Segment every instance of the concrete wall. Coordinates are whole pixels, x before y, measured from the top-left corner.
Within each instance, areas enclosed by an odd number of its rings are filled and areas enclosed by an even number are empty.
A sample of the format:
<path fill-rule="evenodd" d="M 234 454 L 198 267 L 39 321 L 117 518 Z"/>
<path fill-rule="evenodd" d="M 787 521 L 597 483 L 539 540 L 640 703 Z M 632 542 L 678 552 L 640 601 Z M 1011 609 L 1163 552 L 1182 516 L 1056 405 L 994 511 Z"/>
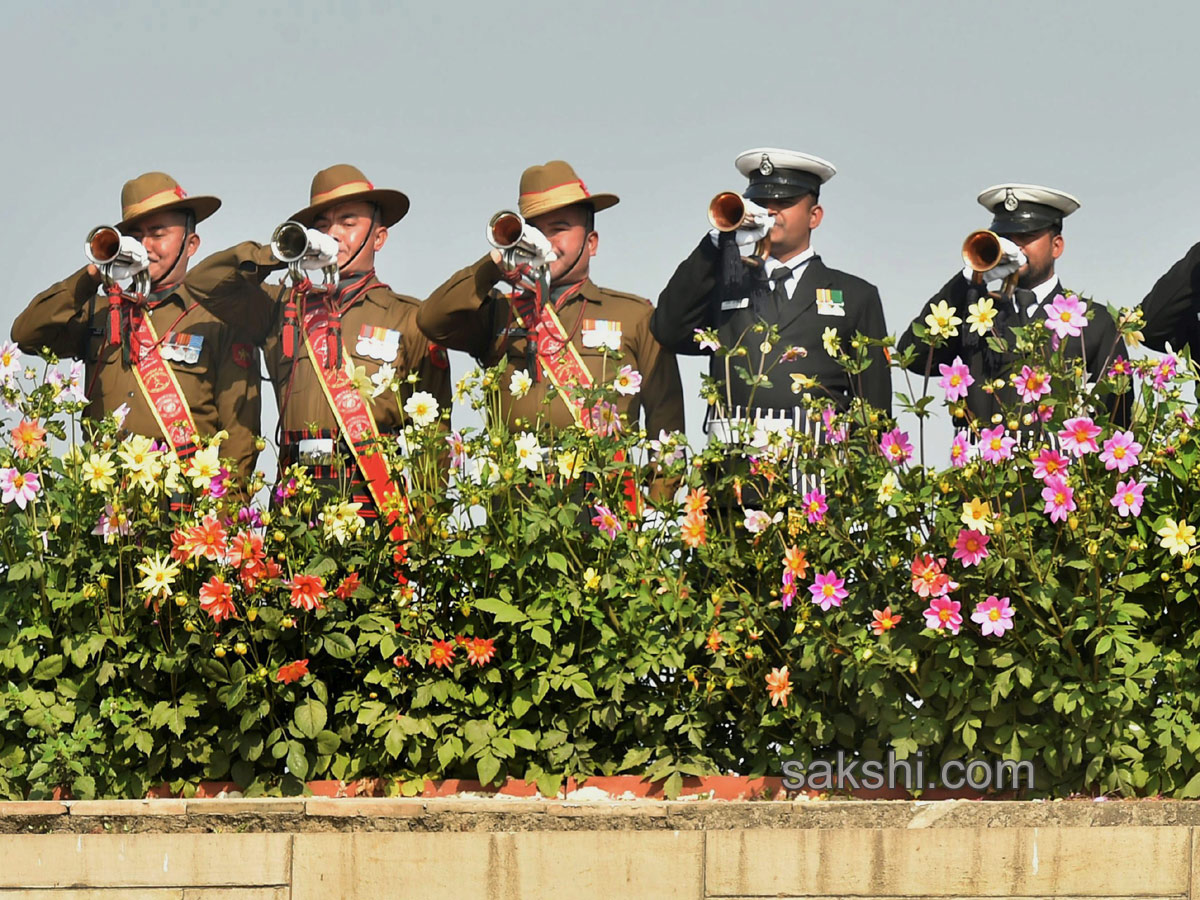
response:
<path fill-rule="evenodd" d="M 147 900 L 310 900 L 314 898 L 452 898 L 456 900 L 574 900 L 578 898 L 646 898 L 650 900 L 870 897 L 886 898 L 1013 897 L 1200 898 L 1200 804 L 1164 801 L 940 802 L 567 802 L 448 799 L 328 799 L 232 800 L 0 803 L 0 899 L 76 900 L 125 897 Z"/>

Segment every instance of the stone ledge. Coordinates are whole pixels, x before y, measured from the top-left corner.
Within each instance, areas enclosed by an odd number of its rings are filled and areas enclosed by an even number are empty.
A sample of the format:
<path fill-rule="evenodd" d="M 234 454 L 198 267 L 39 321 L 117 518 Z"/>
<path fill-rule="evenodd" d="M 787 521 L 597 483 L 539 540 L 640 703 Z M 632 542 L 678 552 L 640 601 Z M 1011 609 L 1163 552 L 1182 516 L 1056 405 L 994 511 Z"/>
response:
<path fill-rule="evenodd" d="M 194 832 L 236 830 L 242 832 L 391 831 L 540 831 L 577 830 L 582 819 L 594 830 L 672 830 L 716 832 L 751 828 L 823 830 L 856 828 L 922 830 L 983 828 L 1144 827 L 1200 827 L 1200 803 L 1181 801 L 793 801 L 747 801 L 553 800 L 456 798 L 294 798 L 261 798 L 0 802 L 0 834 L 33 830 L 58 833 L 89 833 L 97 830 Z"/>
<path fill-rule="evenodd" d="M 140 800 L 99 800 L 65 801 L 70 816 L 103 817 L 155 816 L 181 816 L 186 814 L 187 801 L 180 799 L 167 799 L 159 800 L 144 799 Z"/>

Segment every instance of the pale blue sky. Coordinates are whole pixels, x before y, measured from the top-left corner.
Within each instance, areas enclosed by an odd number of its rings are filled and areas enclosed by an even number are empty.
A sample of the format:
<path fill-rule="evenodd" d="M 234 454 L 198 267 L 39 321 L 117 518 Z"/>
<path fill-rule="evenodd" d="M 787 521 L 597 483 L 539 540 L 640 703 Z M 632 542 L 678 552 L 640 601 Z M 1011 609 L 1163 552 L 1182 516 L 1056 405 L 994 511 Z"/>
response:
<path fill-rule="evenodd" d="M 192 193 L 216 193 L 226 206 L 202 227 L 201 255 L 247 238 L 266 240 L 275 224 L 305 203 L 312 173 L 335 162 L 353 162 L 377 184 L 405 190 L 413 210 L 395 229 L 379 263 L 380 275 L 399 291 L 423 297 L 450 273 L 484 253 L 483 226 L 491 213 L 514 202 L 520 170 L 552 158 L 568 158 L 593 190 L 617 192 L 623 202 L 598 218 L 601 246 L 592 271 L 598 283 L 653 298 L 705 231 L 704 207 L 715 191 L 743 186 L 732 164 L 739 151 L 761 145 L 792 147 L 830 159 L 840 171 L 822 192 L 827 215 L 813 242 L 827 263 L 877 283 L 895 334 L 957 267 L 961 238 L 990 219 L 973 200 L 980 189 L 1003 180 L 1049 184 L 1077 195 L 1083 208 L 1067 221 L 1059 272 L 1067 286 L 1118 304 L 1133 304 L 1197 238 L 1195 35 L 1200 27 L 1200 6 L 1184 3 L 1032 2 L 652 3 L 194 3 L 187 6 L 133 1 L 121 4 L 31 3 L 7 21 L 0 65 L 8 130 L 0 154 L 8 178 L 0 246 L 13 250 L 0 318 L 9 323 L 34 294 L 81 265 L 83 237 L 91 226 L 116 220 L 121 183 L 144 170 L 166 169 Z M 698 361 L 684 362 L 690 433 L 699 426 Z"/>

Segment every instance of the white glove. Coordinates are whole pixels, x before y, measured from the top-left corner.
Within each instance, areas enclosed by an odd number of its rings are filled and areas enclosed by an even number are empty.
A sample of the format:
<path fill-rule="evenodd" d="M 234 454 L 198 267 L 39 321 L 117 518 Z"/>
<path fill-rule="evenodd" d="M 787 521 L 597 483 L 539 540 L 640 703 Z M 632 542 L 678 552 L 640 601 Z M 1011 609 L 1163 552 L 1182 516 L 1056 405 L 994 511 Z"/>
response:
<path fill-rule="evenodd" d="M 527 222 L 524 227 L 519 243 L 514 249 L 514 255 L 520 263 L 528 263 L 534 269 L 543 267 L 558 259 L 557 254 L 544 234 L 538 229 Z"/>
<path fill-rule="evenodd" d="M 308 250 L 299 262 L 299 267 L 304 270 L 320 270 L 336 262 L 339 250 L 338 242 L 332 236 L 309 227 L 306 231 L 308 243 Z"/>
<path fill-rule="evenodd" d="M 735 240 L 742 256 L 747 256 L 753 253 L 754 248 L 770 231 L 774 226 L 775 220 L 768 210 L 750 200 L 744 199 L 745 213 L 748 221 L 734 232 Z M 714 246 L 718 246 L 721 232 L 714 227 L 708 232 Z"/>
<path fill-rule="evenodd" d="M 147 269 L 149 265 L 148 253 L 139 240 L 124 234 L 121 238 L 118 253 L 109 267 L 109 276 L 115 281 L 121 281 L 132 278 L 137 274 Z"/>
<path fill-rule="evenodd" d="M 1003 237 L 999 237 L 999 244 L 1003 255 L 1000 262 L 994 267 L 979 274 L 981 280 L 985 283 L 1003 280 L 1018 271 L 1027 262 L 1027 258 L 1015 243 Z M 974 280 L 976 272 L 968 266 L 963 269 L 963 277 L 969 281 Z"/>

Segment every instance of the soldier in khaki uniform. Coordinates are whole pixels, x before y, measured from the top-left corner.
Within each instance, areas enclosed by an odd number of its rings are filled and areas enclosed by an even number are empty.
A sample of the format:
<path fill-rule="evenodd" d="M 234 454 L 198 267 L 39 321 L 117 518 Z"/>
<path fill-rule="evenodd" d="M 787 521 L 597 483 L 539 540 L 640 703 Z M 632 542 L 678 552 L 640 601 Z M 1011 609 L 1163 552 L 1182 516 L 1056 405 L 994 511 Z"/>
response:
<path fill-rule="evenodd" d="M 519 212 L 546 237 L 558 257 L 550 265 L 551 301 L 562 325 L 597 385 L 611 383 L 621 366 L 631 365 L 642 377 L 639 393 L 620 397 L 619 409 L 633 428 L 643 407 L 647 434 L 684 430 L 681 382 L 675 356 L 663 349 L 650 332 L 651 304 L 643 298 L 598 287 L 589 278 L 590 261 L 599 244 L 593 214 L 619 202 L 613 194 L 591 194 L 569 164 L 560 160 L 526 169 L 520 180 Z M 504 382 L 506 389 L 512 373 L 524 369 L 535 381 L 524 397 L 514 397 L 507 389 L 501 391 L 502 413 L 509 424 L 515 419 L 557 429 L 571 424 L 574 415 L 561 394 L 547 402 L 550 379 L 543 374 L 514 311 L 514 296 L 495 289 L 496 283 L 517 277 L 502 270 L 498 251 L 455 273 L 428 298 L 416 317 L 421 330 L 434 342 L 472 354 L 485 367 L 507 360 Z M 605 347 L 618 352 L 620 359 L 606 358 Z"/>
<path fill-rule="evenodd" d="M 310 204 L 289 218 L 331 236 L 338 244 L 339 282 L 332 292 L 312 291 L 303 304 L 323 303 L 337 345 L 330 363 L 364 368 L 367 377 L 375 376 L 384 365 L 390 365 L 403 385 L 398 395 L 385 390 L 369 404 L 380 434 L 398 433 L 408 421 L 401 407 L 416 390 L 431 393 L 444 411 L 452 400 L 447 352 L 425 338 L 415 324 L 419 300 L 395 293 L 375 275 L 375 257 L 385 244 L 390 228 L 408 212 L 409 199 L 399 191 L 375 188 L 362 172 L 351 165 L 336 165 L 318 172 L 311 183 Z M 288 285 L 262 285 L 267 275 L 283 267 L 269 246 L 247 241 L 206 259 L 188 276 L 188 285 L 209 309 L 233 325 L 240 339 L 262 347 L 279 406 L 280 464 L 308 463 L 316 481 L 332 485 L 348 475 L 352 498 L 371 514 L 372 501 L 338 428 L 338 421 L 318 377 L 304 329 L 288 310 Z M 404 381 L 411 372 L 419 376 L 415 387 Z"/>
<path fill-rule="evenodd" d="M 161 439 L 167 438 L 134 368 L 135 353 L 157 351 L 174 376 L 200 436 L 210 436 L 223 428 L 230 436 L 221 444 L 221 455 L 236 460 L 237 474 L 244 480 L 254 467 L 260 422 L 260 379 L 257 352 L 214 315 L 198 305 L 182 282 L 201 240 L 193 228 L 220 208 L 221 200 L 211 196 L 190 196 L 167 174 L 152 171 L 126 183 L 121 193 L 122 217 L 117 230 L 142 242 L 149 258 L 150 293 L 144 298 L 125 298 L 119 315 L 112 315 L 107 298 L 98 292 L 102 283 L 98 268 L 88 265 L 35 297 L 11 328 L 12 337 L 26 352 L 37 353 L 46 347 L 58 356 L 85 360 L 87 414 L 95 419 L 126 404 L 130 410 L 124 424 L 130 432 Z M 144 347 L 132 333 L 144 314 L 158 339 Z M 170 407 L 172 398 L 159 398 L 159 408 Z"/>

